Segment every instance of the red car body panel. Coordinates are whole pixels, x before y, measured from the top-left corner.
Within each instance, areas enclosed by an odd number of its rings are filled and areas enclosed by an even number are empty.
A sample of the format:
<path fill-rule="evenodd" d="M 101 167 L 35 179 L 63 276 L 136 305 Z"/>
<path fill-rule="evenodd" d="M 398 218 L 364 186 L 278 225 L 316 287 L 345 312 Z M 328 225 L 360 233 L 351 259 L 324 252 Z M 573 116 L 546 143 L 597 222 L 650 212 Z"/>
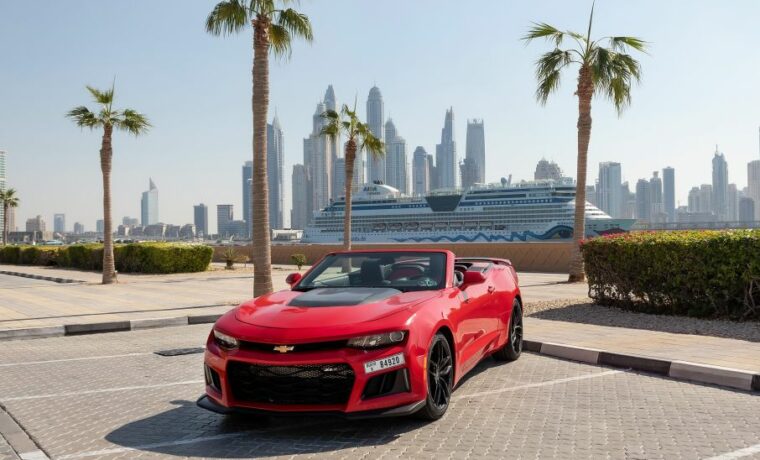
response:
<path fill-rule="evenodd" d="M 336 341 L 374 334 L 401 330 L 409 332 L 403 343 L 383 348 L 367 350 L 344 347 L 337 349 L 285 353 L 243 348 L 225 349 L 216 342 L 212 331 L 206 344 L 205 365 L 219 376 L 217 384 L 207 379 L 206 396 L 217 409 L 269 411 L 274 412 L 336 412 L 346 414 L 380 411 L 414 404 L 425 400 L 427 392 L 426 359 L 430 342 L 437 332 L 444 331 L 453 338 L 454 364 L 454 385 L 482 359 L 505 345 L 514 299 L 520 297 L 516 272 L 509 261 L 489 258 L 475 259 L 457 259 L 451 251 L 410 249 L 406 250 L 352 251 L 357 253 L 402 252 L 436 252 L 446 254 L 446 271 L 444 288 L 436 290 L 402 292 L 379 301 L 362 305 L 314 307 L 291 306 L 290 302 L 304 292 L 289 290 L 277 292 L 248 301 L 224 315 L 214 324 L 214 329 L 239 340 L 274 346 Z M 236 400 L 230 387 L 228 364 L 234 361 L 266 366 L 281 366 L 340 363 L 348 364 L 354 372 L 353 388 L 345 404 L 273 404 Z M 362 395 L 369 379 L 383 373 L 365 374 L 364 363 L 397 354 L 403 352 L 408 376 L 408 391 L 364 399 Z M 470 265 L 469 269 L 483 271 L 484 282 L 472 285 L 455 286 L 455 266 L 457 262 Z"/>

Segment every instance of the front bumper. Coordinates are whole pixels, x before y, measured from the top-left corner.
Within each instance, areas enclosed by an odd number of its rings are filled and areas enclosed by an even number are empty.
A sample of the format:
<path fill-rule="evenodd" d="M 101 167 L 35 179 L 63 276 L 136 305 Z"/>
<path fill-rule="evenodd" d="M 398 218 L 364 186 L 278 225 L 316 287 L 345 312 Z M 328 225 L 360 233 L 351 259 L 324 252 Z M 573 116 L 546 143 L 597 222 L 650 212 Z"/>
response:
<path fill-rule="evenodd" d="M 424 405 L 427 395 L 424 369 L 426 352 L 407 343 L 402 345 L 375 350 L 342 349 L 326 351 L 283 354 L 244 349 L 226 350 L 217 346 L 212 340 L 208 341 L 205 355 L 206 377 L 206 394 L 196 402 L 201 407 L 217 413 L 278 414 L 323 414 L 336 415 L 351 419 L 408 415 L 418 410 Z M 272 387 L 258 386 L 262 390 L 240 391 L 242 381 L 238 376 L 240 366 L 281 368 L 283 367 L 341 365 L 349 366 L 353 372 L 353 382 L 350 386 L 350 392 L 344 400 L 325 403 L 281 402 L 273 400 L 250 398 L 258 394 L 270 394 Z M 397 385 L 392 392 L 368 396 L 368 389 L 377 387 L 377 377 L 393 373 L 403 373 L 405 377 L 405 388 L 400 391 Z M 366 375 L 364 366 L 366 362 L 391 356 L 398 353 L 404 353 L 405 365 Z"/>
<path fill-rule="evenodd" d="M 316 411 L 298 412 L 290 411 L 286 412 L 280 411 L 274 411 L 241 407 L 225 407 L 206 395 L 202 395 L 196 402 L 199 407 L 220 414 L 227 415 L 231 414 L 258 415 L 316 416 L 320 415 L 325 416 L 335 416 L 351 420 L 392 417 L 411 415 L 419 410 L 425 405 L 426 401 L 424 400 L 405 405 L 392 408 L 355 412 L 327 411 Z"/>

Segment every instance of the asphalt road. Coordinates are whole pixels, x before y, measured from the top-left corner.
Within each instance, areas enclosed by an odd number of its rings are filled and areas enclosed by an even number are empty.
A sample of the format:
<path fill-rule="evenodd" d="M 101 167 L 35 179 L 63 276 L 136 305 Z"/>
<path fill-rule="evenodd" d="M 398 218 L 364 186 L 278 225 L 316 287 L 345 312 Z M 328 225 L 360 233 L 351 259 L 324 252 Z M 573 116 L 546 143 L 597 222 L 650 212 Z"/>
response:
<path fill-rule="evenodd" d="M 202 325 L 120 333 L 0 343 L 0 403 L 51 459 L 204 457 L 217 458 L 275 457 L 292 458 L 557 458 L 696 459 L 724 455 L 718 458 L 760 458 L 760 397 L 746 393 L 674 381 L 662 378 L 527 354 L 515 363 L 501 364 L 486 359 L 454 393 L 453 402 L 446 416 L 435 424 L 407 418 L 350 422 L 325 417 L 312 418 L 226 419 L 198 408 L 193 403 L 203 390 L 201 353 L 166 358 L 153 353 L 158 350 L 202 346 L 210 326 Z M 6 453 L 0 440 L 0 458 Z"/>

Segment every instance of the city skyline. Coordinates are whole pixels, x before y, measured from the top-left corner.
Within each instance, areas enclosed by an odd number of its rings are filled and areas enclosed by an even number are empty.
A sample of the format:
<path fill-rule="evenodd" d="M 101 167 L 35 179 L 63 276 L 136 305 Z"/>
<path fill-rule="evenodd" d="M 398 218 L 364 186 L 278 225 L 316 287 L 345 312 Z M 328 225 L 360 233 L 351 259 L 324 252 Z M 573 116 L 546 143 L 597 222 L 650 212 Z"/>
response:
<path fill-rule="evenodd" d="M 117 135 L 114 146 L 114 215 L 139 215 L 134 196 L 142 192 L 144 176 L 153 176 L 162 186 L 162 221 L 191 222 L 190 207 L 197 202 L 216 203 L 230 202 L 240 209 L 238 182 L 229 180 L 238 164 L 250 158 L 250 45 L 244 36 L 233 37 L 221 44 L 205 34 L 202 25 L 208 5 L 164 2 L 155 6 L 158 15 L 174 11 L 172 23 L 166 27 L 124 5 L 100 4 L 94 13 L 86 2 L 73 1 L 64 5 L 27 5 L 3 4 L 0 19 L 0 38 L 19 37 L 24 45 L 9 50 L 7 71 L 0 75 L 1 88 L 15 88 L 5 96 L 7 111 L 0 114 L 0 149 L 8 151 L 9 186 L 16 188 L 22 200 L 16 222 L 42 213 L 48 220 L 57 211 L 89 226 L 101 215 L 98 190 L 97 135 L 82 135 L 65 121 L 61 112 L 78 101 L 82 86 L 118 78 L 118 99 L 142 108 L 155 123 L 155 130 L 139 140 Z M 342 73 L 336 70 L 363 42 L 349 45 L 339 38 L 347 32 L 360 36 L 379 21 L 392 19 L 393 8 L 337 0 L 325 5 L 305 1 L 301 9 L 313 19 L 316 38 L 313 45 L 296 44 L 290 62 L 272 64 L 272 118 L 276 108 L 285 133 L 284 212 L 290 210 L 291 166 L 301 161 L 300 147 L 315 96 L 332 82 L 342 103 L 359 99 L 358 113 L 364 113 L 363 98 L 374 81 L 382 90 L 386 109 L 407 141 L 407 155 L 418 145 L 433 153 L 441 128 L 440 115 L 452 105 L 461 119 L 479 116 L 489 121 L 487 182 L 498 181 L 500 177 L 529 178 L 541 157 L 556 161 L 567 175 L 575 176 L 575 100 L 567 80 L 558 97 L 542 108 L 533 101 L 535 50 L 526 49 L 519 40 L 532 20 L 542 20 L 573 29 L 586 22 L 586 8 L 546 2 L 527 5 L 491 4 L 493 14 L 461 27 L 444 27 L 463 21 L 455 2 L 439 2 L 431 14 L 440 26 L 423 34 L 408 22 L 394 32 L 374 63 Z M 758 158 L 756 109 L 760 96 L 755 86 L 725 83 L 735 75 L 758 74 L 757 61 L 736 58 L 751 52 L 760 35 L 751 21 L 760 11 L 755 2 L 736 2 L 730 10 L 707 2 L 648 2 L 600 5 L 595 12 L 601 29 L 638 35 L 653 43 L 651 57 L 643 58 L 644 82 L 634 90 L 632 107 L 619 120 L 605 104 L 594 105 L 594 129 L 589 158 L 589 176 L 601 160 L 626 163 L 622 179 L 630 184 L 666 163 L 678 170 L 677 203 L 686 204 L 690 184 L 711 183 L 711 172 L 705 166 L 717 141 L 730 164 L 728 182 L 747 186 L 747 162 Z M 85 30 L 114 32 L 104 24 L 92 24 L 91 14 L 117 15 L 124 19 L 117 27 L 150 31 L 136 43 L 121 42 L 115 33 L 119 55 L 105 58 L 101 48 L 80 46 Z M 666 25 L 675 20 L 688 22 L 694 27 L 677 37 Z M 692 66 L 700 70 L 683 83 L 674 69 Z M 340 33 L 327 27 L 338 17 L 352 17 Z M 33 70 L 44 63 L 64 69 L 55 76 Z M 469 48 L 466 37 L 478 36 L 494 45 Z M 426 6 L 402 4 L 411 18 Z M 448 59 L 455 51 L 461 58 L 461 66 L 451 66 Z M 31 91 L 41 95 L 38 103 L 19 96 Z M 465 125 L 455 126 L 455 137 L 463 138 Z M 44 137 L 34 131 L 40 122 L 47 127 Z M 713 33 L 725 38 L 720 46 L 710 40 Z M 75 174 L 82 187 L 66 186 Z M 175 67 L 165 65 L 177 56 L 193 56 L 178 60 Z M 721 88 L 721 92 L 698 93 L 700 88 Z M 68 193 L 51 196 L 48 189 L 64 189 Z M 194 183 L 208 184 L 208 188 L 191 189 Z M 225 75 L 224 85 L 218 85 L 218 75 Z M 41 25 L 50 34 L 35 33 Z M 654 10 L 661 21 L 650 21 Z M 31 16 L 41 21 L 32 27 Z"/>

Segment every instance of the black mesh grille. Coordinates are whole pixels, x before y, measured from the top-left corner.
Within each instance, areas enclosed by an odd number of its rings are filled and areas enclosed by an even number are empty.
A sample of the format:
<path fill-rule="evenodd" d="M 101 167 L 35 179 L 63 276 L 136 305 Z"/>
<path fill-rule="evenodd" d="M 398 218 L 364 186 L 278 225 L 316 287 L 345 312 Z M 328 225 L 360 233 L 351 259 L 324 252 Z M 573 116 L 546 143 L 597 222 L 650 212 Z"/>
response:
<path fill-rule="evenodd" d="M 348 364 L 332 364 L 281 366 L 273 366 L 249 364 L 232 360 L 228 365 L 227 374 L 233 396 L 237 401 L 279 404 L 345 404 L 349 398 L 354 382 L 354 372 Z"/>

